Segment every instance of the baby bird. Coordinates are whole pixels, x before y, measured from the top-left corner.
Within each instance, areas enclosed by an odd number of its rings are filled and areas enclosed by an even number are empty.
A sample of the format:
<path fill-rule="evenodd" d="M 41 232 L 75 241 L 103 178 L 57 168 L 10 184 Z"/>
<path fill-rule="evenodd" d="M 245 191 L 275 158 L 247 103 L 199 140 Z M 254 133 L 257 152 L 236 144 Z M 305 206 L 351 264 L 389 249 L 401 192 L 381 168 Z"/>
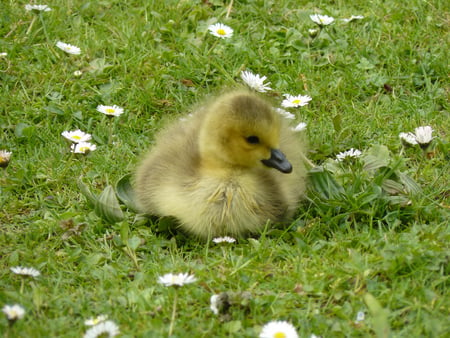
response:
<path fill-rule="evenodd" d="M 176 217 L 181 228 L 200 239 L 209 239 L 220 236 L 230 236 L 237 237 L 256 233 L 262 229 L 268 221 L 277 222 L 288 221 L 293 215 L 304 190 L 306 172 L 303 161 L 305 149 L 302 142 L 270 104 L 253 93 L 241 90 L 224 94 L 211 101 L 186 119 L 176 122 L 157 136 L 156 145 L 143 160 L 138 167 L 134 184 L 136 199 L 141 211 L 151 215 Z"/>

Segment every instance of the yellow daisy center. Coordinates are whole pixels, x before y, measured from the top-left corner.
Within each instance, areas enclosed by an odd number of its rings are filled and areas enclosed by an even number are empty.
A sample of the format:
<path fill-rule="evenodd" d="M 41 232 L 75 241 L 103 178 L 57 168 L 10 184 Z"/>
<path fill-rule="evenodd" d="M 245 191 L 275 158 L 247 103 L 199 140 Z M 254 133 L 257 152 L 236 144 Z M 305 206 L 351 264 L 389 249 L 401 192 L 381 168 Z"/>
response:
<path fill-rule="evenodd" d="M 226 34 L 225 30 L 220 28 L 220 29 L 217 30 L 217 34 L 222 35 L 226 35 Z"/>
<path fill-rule="evenodd" d="M 115 110 L 111 108 L 107 108 L 106 111 L 108 114 L 112 114 L 116 111 Z"/>
<path fill-rule="evenodd" d="M 72 138 L 78 140 L 80 140 L 82 138 L 78 135 L 73 135 Z"/>
<path fill-rule="evenodd" d="M 273 337 L 276 338 L 285 338 L 287 337 L 285 333 L 281 332 L 276 332 Z"/>
<path fill-rule="evenodd" d="M 301 103 L 301 100 L 297 99 L 296 99 L 292 101 L 293 104 L 297 104 Z"/>
<path fill-rule="evenodd" d="M 90 150 L 89 147 L 80 147 L 79 150 L 80 151 L 84 153 L 85 153 Z"/>

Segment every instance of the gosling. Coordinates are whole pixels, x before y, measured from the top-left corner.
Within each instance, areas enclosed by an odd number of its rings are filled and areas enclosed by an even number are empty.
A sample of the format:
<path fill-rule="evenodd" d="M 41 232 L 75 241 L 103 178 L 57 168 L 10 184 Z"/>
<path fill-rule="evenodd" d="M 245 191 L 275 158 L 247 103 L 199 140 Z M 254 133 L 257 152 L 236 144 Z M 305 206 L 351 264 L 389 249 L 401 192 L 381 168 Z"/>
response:
<path fill-rule="evenodd" d="M 200 239 L 209 239 L 221 236 L 240 237 L 260 232 L 268 222 L 276 223 L 289 221 L 295 212 L 305 188 L 304 143 L 272 106 L 254 93 L 240 90 L 221 95 L 206 104 L 190 116 L 172 124 L 156 137 L 156 144 L 146 156 L 138 167 L 135 177 L 134 187 L 137 203 L 142 212 L 150 215 L 175 217 L 184 231 Z"/>

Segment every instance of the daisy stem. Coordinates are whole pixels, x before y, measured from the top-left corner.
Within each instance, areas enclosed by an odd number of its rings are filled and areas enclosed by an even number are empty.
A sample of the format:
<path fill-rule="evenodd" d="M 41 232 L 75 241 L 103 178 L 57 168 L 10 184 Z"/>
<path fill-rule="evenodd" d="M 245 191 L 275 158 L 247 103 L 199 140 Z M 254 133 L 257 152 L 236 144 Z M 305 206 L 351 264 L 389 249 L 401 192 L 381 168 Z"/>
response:
<path fill-rule="evenodd" d="M 309 168 L 310 169 L 315 168 L 316 166 L 313 162 L 308 159 L 304 154 L 301 154 L 302 158 Z"/>
<path fill-rule="evenodd" d="M 337 44 L 336 40 L 332 33 L 331 32 L 330 33 L 331 29 L 327 29 L 328 36 L 330 37 L 335 44 Z"/>
<path fill-rule="evenodd" d="M 25 281 L 24 282 L 24 278 L 23 277 L 21 281 L 20 294 L 23 294 Z"/>
<path fill-rule="evenodd" d="M 174 299 L 172 312 L 170 326 L 169 325 L 169 330 L 168 337 L 172 336 L 174 324 L 176 315 L 177 301 L 178 295 L 178 291 L 179 290 L 175 289 L 175 294 Z"/>
<path fill-rule="evenodd" d="M 216 40 L 207 52 L 206 55 L 209 56 L 210 54 L 214 49 L 218 43 L 218 40 Z"/>
<path fill-rule="evenodd" d="M 30 33 L 33 26 L 36 20 L 37 16 L 35 15 L 34 15 L 32 20 L 25 34 L 28 35 L 30 34 L 28 33 Z"/>
<path fill-rule="evenodd" d="M 41 13 L 39 13 L 39 17 L 43 28 L 44 34 L 46 38 L 48 43 L 50 44 L 50 40 L 47 32 L 45 23 L 43 19 L 43 17 Z"/>
<path fill-rule="evenodd" d="M 229 18 L 233 5 L 233 2 L 235 1 L 231 0 L 229 4 L 227 9 L 226 18 Z"/>

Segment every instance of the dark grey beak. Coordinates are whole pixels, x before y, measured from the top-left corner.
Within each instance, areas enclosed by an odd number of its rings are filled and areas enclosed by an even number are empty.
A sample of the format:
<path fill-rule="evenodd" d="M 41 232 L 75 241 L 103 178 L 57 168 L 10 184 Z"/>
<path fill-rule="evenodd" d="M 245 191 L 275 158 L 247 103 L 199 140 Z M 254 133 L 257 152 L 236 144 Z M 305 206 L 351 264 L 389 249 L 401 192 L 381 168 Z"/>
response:
<path fill-rule="evenodd" d="M 283 173 L 291 173 L 292 171 L 292 166 L 288 160 L 287 161 L 286 157 L 280 150 L 276 149 L 272 149 L 271 152 L 271 157 L 268 159 L 261 160 L 263 164 L 269 167 L 274 168 L 282 172 Z"/>

